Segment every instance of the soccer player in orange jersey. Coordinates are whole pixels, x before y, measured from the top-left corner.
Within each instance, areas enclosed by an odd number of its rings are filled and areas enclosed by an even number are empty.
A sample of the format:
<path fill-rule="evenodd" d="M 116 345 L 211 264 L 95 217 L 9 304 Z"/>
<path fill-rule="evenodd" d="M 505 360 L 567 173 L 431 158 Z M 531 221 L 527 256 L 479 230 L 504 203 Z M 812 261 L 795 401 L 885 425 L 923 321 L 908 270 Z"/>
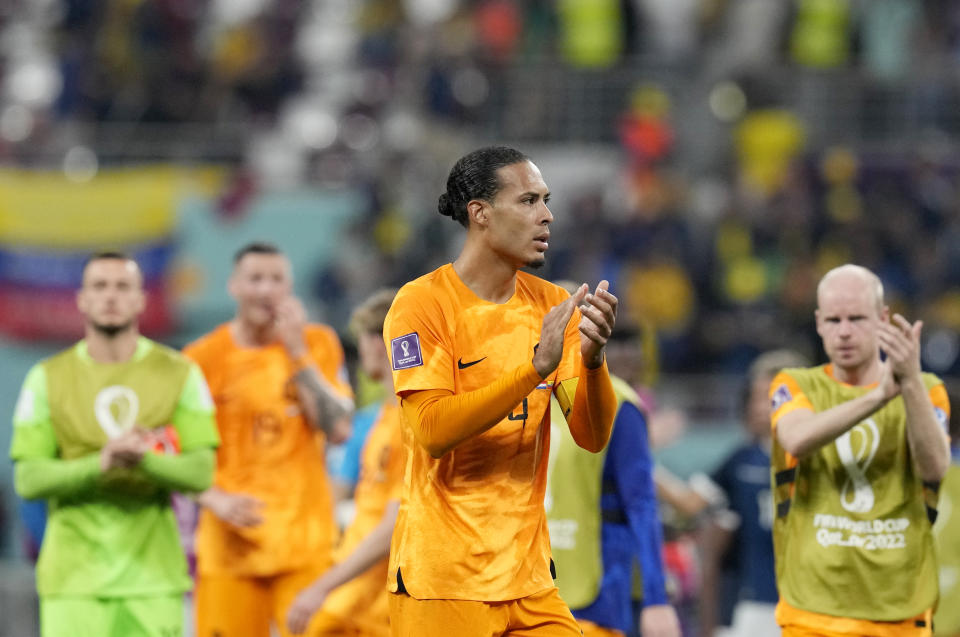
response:
<path fill-rule="evenodd" d="M 573 294 L 520 269 L 543 265 L 553 217 L 547 205 L 550 193 L 537 166 L 516 149 L 491 146 L 461 157 L 450 173 L 438 210 L 467 227 L 465 244 L 456 261 L 402 286 L 385 321 L 384 338 L 389 343 L 395 388 L 409 435 L 403 494 L 392 542 L 388 578 L 391 632 L 395 637 L 501 635 L 547 636 L 580 635 L 580 629 L 555 588 L 543 503 L 550 435 L 549 396 L 556 393 L 576 444 L 595 452 L 605 447 L 617 406 L 604 358 L 604 347 L 614 325 L 617 300 L 603 280 L 591 294 L 585 283 Z"/>
<path fill-rule="evenodd" d="M 197 637 L 259 637 L 269 634 L 271 620 L 282 635 L 286 635 L 285 614 L 296 593 L 329 568 L 337 534 L 323 452 L 323 438 L 338 442 L 347 436 L 353 397 L 345 374 L 342 348 L 336 334 L 328 326 L 307 324 L 303 307 L 293 295 L 290 261 L 272 244 L 256 243 L 243 247 L 236 255 L 228 289 L 238 305 L 235 318 L 187 347 L 184 352 L 202 367 L 215 401 L 221 439 L 214 485 L 198 498 L 202 508 L 197 533 L 198 574 L 196 592 Z"/>
<path fill-rule="evenodd" d="M 382 336 L 384 320 L 397 291 L 386 289 L 377 292 L 356 308 L 351 319 L 351 331 L 356 335 L 360 366 L 371 379 L 385 384 L 388 394 L 365 440 L 361 456 L 360 478 L 354 496 L 356 514 L 337 549 L 336 564 L 297 596 L 288 614 L 288 625 L 291 632 L 298 635 L 305 630 L 311 617 L 320 609 L 315 622 L 319 633 L 329 637 L 386 637 L 389 633 L 386 581 L 390 541 L 400 503 L 404 467 L 399 406 L 394 393 L 390 362 Z"/>

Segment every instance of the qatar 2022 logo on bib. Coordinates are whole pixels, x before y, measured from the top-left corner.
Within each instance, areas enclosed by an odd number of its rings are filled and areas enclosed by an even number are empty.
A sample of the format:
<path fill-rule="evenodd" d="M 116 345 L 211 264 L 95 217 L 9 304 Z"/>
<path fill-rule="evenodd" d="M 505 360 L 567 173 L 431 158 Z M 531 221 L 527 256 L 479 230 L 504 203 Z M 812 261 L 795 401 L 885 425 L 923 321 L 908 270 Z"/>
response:
<path fill-rule="evenodd" d="M 866 477 L 866 472 L 873 460 L 880 442 L 879 430 L 873 419 L 867 419 L 838 437 L 835 442 L 839 458 L 849 476 L 841 489 L 840 499 L 842 507 L 851 513 L 867 513 L 873 508 L 875 501 L 874 491 Z"/>
<path fill-rule="evenodd" d="M 117 438 L 130 429 L 135 425 L 139 410 L 139 399 L 134 390 L 129 387 L 121 385 L 114 385 L 102 389 L 97 395 L 94 402 L 94 410 L 97 421 L 110 439 Z"/>

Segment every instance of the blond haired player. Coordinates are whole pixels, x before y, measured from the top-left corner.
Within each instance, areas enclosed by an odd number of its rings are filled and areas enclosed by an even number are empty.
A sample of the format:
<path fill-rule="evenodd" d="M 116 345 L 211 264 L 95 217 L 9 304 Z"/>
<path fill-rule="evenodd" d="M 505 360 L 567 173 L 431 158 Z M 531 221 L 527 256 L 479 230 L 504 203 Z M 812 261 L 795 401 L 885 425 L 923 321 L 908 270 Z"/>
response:
<path fill-rule="evenodd" d="M 295 634 L 303 633 L 315 611 L 319 611 L 315 624 L 318 633 L 329 636 L 386 637 L 389 633 L 386 581 L 390 540 L 399 508 L 403 477 L 403 449 L 399 405 L 394 394 L 390 362 L 383 339 L 383 323 L 397 290 L 384 289 L 374 294 L 356 308 L 351 318 L 351 330 L 357 339 L 360 366 L 372 380 L 385 383 L 388 392 L 380 411 L 365 440 L 361 454 L 360 474 L 354 497 L 356 514 L 346 531 L 336 556 L 337 563 L 297 596 L 288 613 L 288 629 Z"/>
<path fill-rule="evenodd" d="M 402 286 L 386 319 L 383 339 L 389 341 L 395 388 L 410 437 L 402 501 L 392 542 L 388 577 L 391 631 L 396 636 L 580 635 L 579 627 L 554 586 L 543 502 L 550 434 L 549 397 L 556 392 L 576 444 L 595 452 L 603 448 L 609 437 L 617 404 L 605 363 L 604 347 L 614 325 L 617 300 L 603 280 L 592 294 L 582 284 L 574 294 L 519 269 L 543 265 L 553 217 L 547 205 L 550 193 L 537 167 L 524 154 L 509 148 L 494 147 L 477 150 L 460 159 L 450 173 L 438 210 L 467 227 L 465 244 L 457 260 Z"/>
<path fill-rule="evenodd" d="M 183 350 L 203 368 L 217 407 L 217 420 L 222 440 L 214 485 L 200 496 L 201 513 L 196 536 L 197 567 L 196 608 L 198 637 L 259 637 L 269 634 L 271 622 L 285 636 L 285 615 L 296 593 L 329 567 L 337 534 L 323 452 L 323 439 L 342 440 L 346 435 L 352 403 L 340 342 L 330 327 L 306 323 L 304 309 L 293 295 L 290 261 L 273 245 L 255 242 L 238 250 L 228 288 L 237 303 L 236 317 Z"/>
<path fill-rule="evenodd" d="M 775 444 L 772 456 L 775 498 L 774 542 L 779 601 L 776 616 L 785 636 L 822 635 L 894 636 L 931 634 L 931 612 L 938 599 L 937 572 L 931 527 L 936 515 L 936 491 L 951 461 L 946 430 L 950 408 L 942 381 L 920 370 L 920 320 L 912 324 L 897 313 L 890 318 L 880 281 L 869 269 L 846 264 L 825 274 L 817 289 L 816 326 L 830 363 L 818 367 L 785 369 L 774 379 L 770 391 Z"/>

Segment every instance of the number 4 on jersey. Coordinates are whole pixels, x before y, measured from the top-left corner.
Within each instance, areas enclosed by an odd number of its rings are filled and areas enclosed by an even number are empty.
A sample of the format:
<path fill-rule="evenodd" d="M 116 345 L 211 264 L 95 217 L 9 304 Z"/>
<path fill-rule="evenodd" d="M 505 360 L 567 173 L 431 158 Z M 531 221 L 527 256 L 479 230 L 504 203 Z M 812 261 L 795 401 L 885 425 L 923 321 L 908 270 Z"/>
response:
<path fill-rule="evenodd" d="M 526 396 L 521 403 L 522 413 L 517 414 L 513 413 L 508 415 L 508 419 L 512 421 L 523 420 L 522 429 L 525 429 L 526 422 L 528 415 L 528 402 Z"/>

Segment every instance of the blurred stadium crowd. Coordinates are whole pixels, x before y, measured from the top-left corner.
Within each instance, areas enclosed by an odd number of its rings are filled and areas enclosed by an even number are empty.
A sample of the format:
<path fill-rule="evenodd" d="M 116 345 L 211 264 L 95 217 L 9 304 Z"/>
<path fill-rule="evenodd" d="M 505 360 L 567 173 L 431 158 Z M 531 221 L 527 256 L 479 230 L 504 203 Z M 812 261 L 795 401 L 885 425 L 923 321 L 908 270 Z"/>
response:
<path fill-rule="evenodd" d="M 73 183 L 85 183 L 113 169 L 145 164 L 227 167 L 210 197 L 216 224 L 224 228 L 249 216 L 261 194 L 307 187 L 357 196 L 341 234 L 329 239 L 331 253 L 311 272 L 298 268 L 322 317 L 343 333 L 351 308 L 378 287 L 400 285 L 455 256 L 458 228 L 434 212 L 446 167 L 468 147 L 508 142 L 531 154 L 556 194 L 550 206 L 558 219 L 544 278 L 609 279 L 623 303 L 620 321 L 643 342 L 644 361 L 632 381 L 656 387 L 660 374 L 742 373 L 759 352 L 789 346 L 817 362 L 822 359 L 812 320 L 817 279 L 832 266 L 856 261 L 881 275 L 891 309 L 925 321 L 923 365 L 952 384 L 960 371 L 960 157 L 954 140 L 960 131 L 960 4 L 949 0 L 460 0 L 6 0 L 0 4 L 0 168 L 61 171 Z M 166 336 L 177 344 L 210 327 L 184 324 Z M 2 250 L 16 249 L 0 224 Z"/>
<path fill-rule="evenodd" d="M 937 373 L 957 372 L 960 298 L 957 294 L 956 154 L 947 140 L 959 128 L 955 66 L 960 50 L 960 11 L 953 2 L 690 0 L 519 2 L 509 0 L 209 1 L 46 0 L 4 3 L 2 22 L 4 107 L 0 116 L 0 155 L 8 165 L 47 166 L 60 163 L 83 176 L 102 166 L 161 160 L 184 162 L 227 161 L 234 169 L 219 199 L 224 216 L 240 216 L 256 191 L 307 183 L 355 189 L 365 200 L 338 260 L 314 275 L 315 294 L 341 328 L 349 306 L 381 283 L 398 284 L 448 255 L 451 233 L 433 213 L 441 165 L 474 140 L 525 142 L 536 159 L 547 162 L 557 145 L 602 147 L 613 171 L 565 191 L 555 210 L 564 229 L 549 263 L 548 277 L 610 277 L 625 299 L 631 322 L 659 335 L 664 371 L 740 371 L 757 352 L 784 342 L 816 357 L 810 331 L 811 285 L 827 267 L 849 260 L 880 272 L 898 310 L 929 318 L 927 364 Z"/>

